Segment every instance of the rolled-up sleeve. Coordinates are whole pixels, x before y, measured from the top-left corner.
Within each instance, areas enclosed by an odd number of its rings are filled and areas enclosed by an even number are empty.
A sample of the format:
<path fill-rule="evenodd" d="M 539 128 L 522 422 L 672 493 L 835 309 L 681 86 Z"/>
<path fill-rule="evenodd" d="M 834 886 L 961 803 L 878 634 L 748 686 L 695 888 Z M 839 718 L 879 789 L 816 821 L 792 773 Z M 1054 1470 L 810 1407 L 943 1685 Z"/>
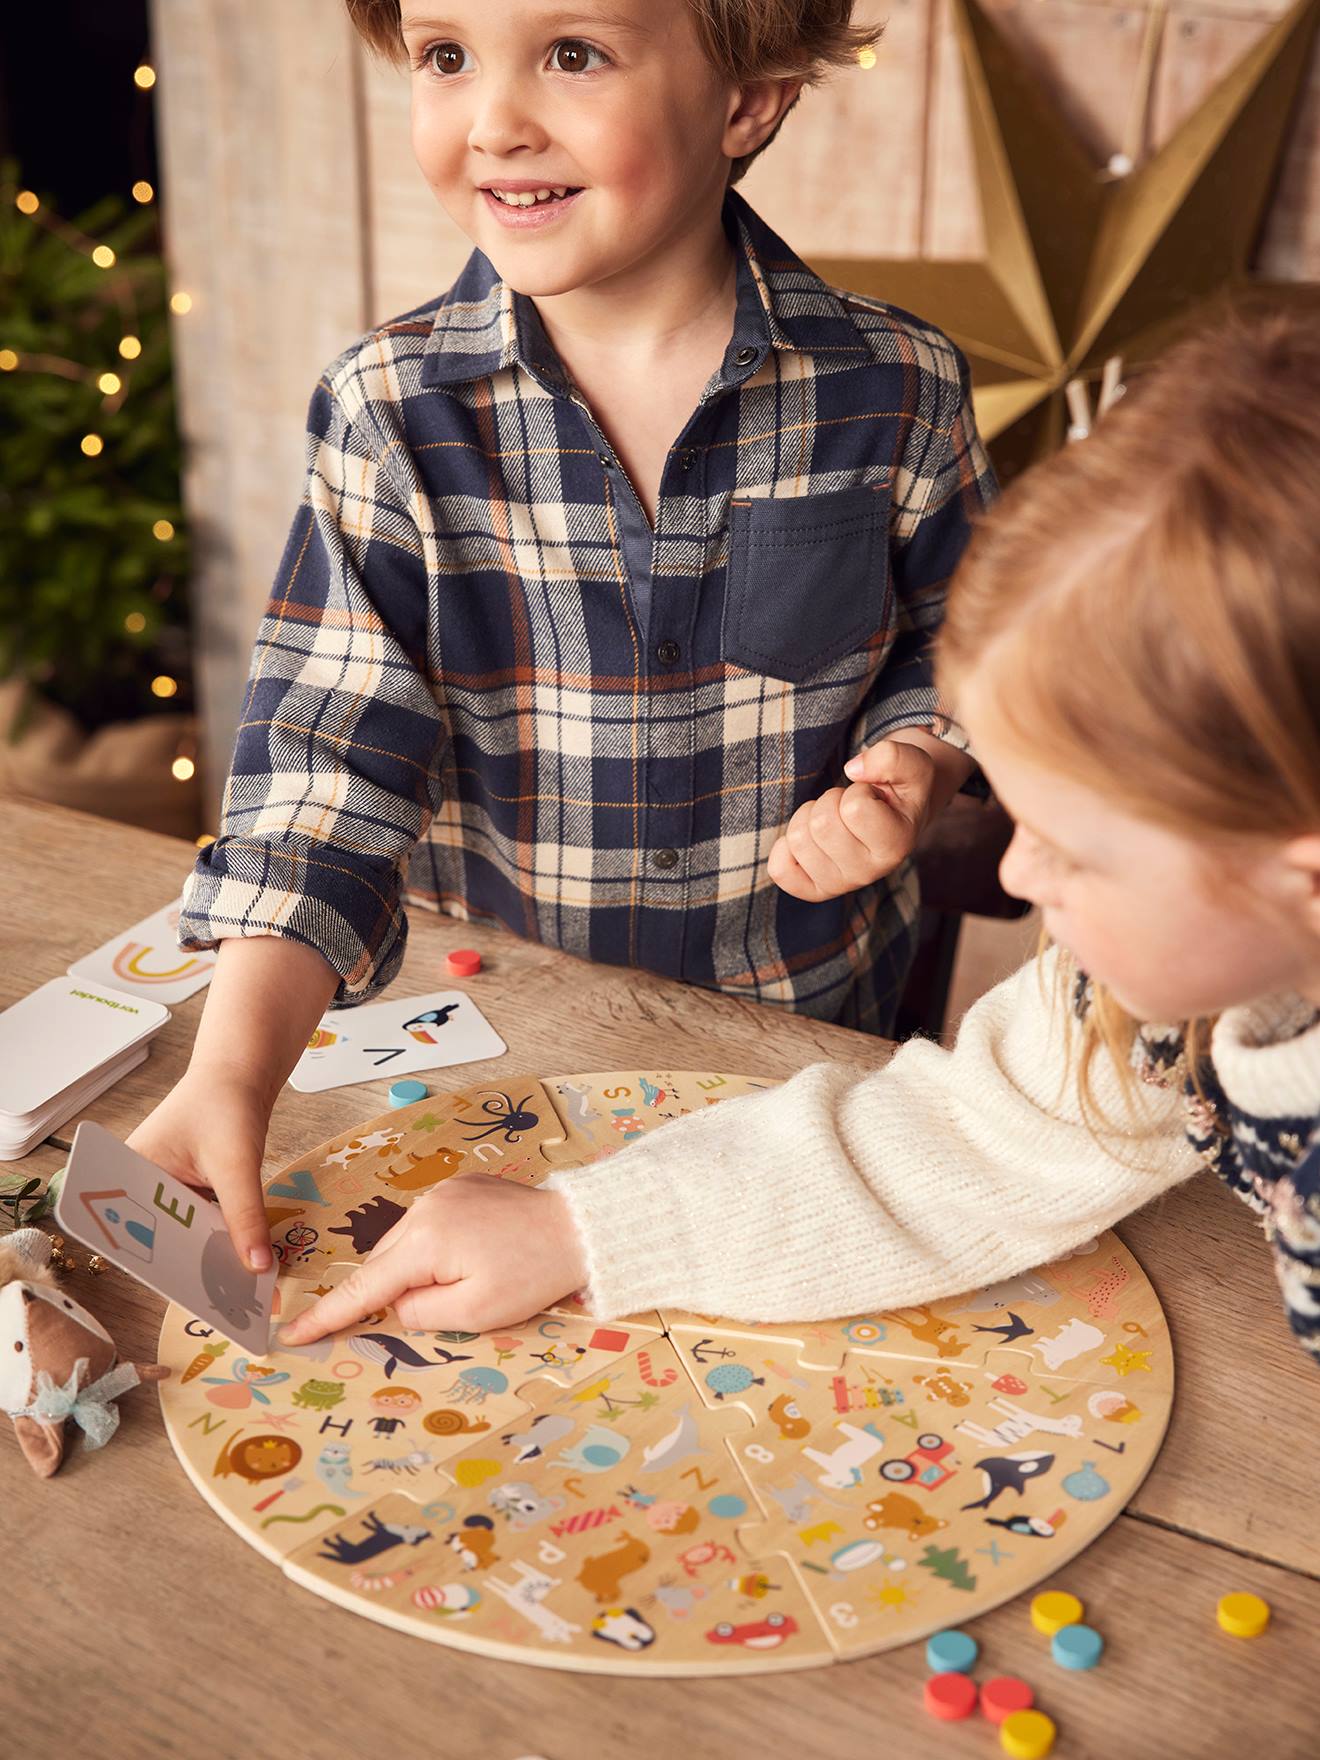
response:
<path fill-rule="evenodd" d="M 941 377 L 930 419 L 914 423 L 894 485 L 890 564 L 896 619 L 895 642 L 870 696 L 852 725 L 848 756 L 908 725 L 927 727 L 959 749 L 967 749 L 968 741 L 958 725 L 942 718 L 933 678 L 932 641 L 942 621 L 949 581 L 970 539 L 973 519 L 997 496 L 996 479 L 975 425 L 966 360 L 945 338 L 941 343 Z"/>
<path fill-rule="evenodd" d="M 427 571 L 416 521 L 408 510 L 409 483 L 391 467 L 388 441 L 373 426 L 355 426 L 324 379 L 312 399 L 308 415 L 306 484 L 257 639 L 217 838 L 199 856 L 184 891 L 179 945 L 200 951 L 232 936 L 283 936 L 313 946 L 341 976 L 335 1004 L 362 1003 L 383 988 L 398 971 L 407 934 L 401 889 L 407 858 L 439 806 L 439 768 L 448 732 L 429 678 Z"/>

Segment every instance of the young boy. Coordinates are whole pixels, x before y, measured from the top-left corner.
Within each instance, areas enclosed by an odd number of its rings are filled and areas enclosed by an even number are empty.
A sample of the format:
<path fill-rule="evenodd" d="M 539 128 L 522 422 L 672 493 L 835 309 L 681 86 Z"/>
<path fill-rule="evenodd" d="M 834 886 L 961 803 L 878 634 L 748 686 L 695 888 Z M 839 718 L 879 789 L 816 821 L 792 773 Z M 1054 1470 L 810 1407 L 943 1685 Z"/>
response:
<path fill-rule="evenodd" d="M 849 0 L 583 0 L 569 13 L 537 0 L 492 9 L 481 0 L 347 0 L 360 32 L 411 68 L 414 152 L 439 201 L 478 247 L 449 294 L 370 334 L 331 365 L 311 400 L 308 481 L 258 643 L 218 840 L 198 859 L 179 932 L 184 947 L 223 946 L 188 1075 L 132 1138 L 157 1163 L 217 1189 L 237 1244 L 256 1265 L 269 1251 L 257 1171 L 273 1100 L 325 1006 L 370 998 L 398 971 L 406 931 L 402 895 L 573 951 L 884 1032 L 908 962 L 916 900 L 907 857 L 918 832 L 971 771 L 959 734 L 939 733 L 927 654 L 949 575 L 992 484 L 969 407 L 965 363 L 944 336 L 903 313 L 826 288 L 728 187 L 772 137 L 802 88 L 877 35 L 848 26 Z M 844 762 L 869 747 L 863 781 L 838 787 Z"/>

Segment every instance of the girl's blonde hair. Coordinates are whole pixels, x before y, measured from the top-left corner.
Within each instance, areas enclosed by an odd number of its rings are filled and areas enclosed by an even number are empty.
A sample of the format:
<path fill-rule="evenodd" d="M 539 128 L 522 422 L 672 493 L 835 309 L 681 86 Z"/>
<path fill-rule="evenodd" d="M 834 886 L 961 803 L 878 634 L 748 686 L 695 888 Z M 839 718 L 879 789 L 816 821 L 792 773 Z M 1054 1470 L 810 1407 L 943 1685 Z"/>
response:
<path fill-rule="evenodd" d="M 1137 816 L 1198 841 L 1229 846 L 1255 838 L 1278 840 L 1320 830 L 1320 318 L 1285 311 L 1237 310 L 1175 348 L 1122 398 L 1093 435 L 1026 473 L 982 521 L 954 580 L 937 652 L 941 690 L 955 705 L 960 684 L 974 674 L 1006 732 L 1047 763 Z M 1125 1073 L 1136 1024 L 1098 990 L 1083 1027 L 1079 1076 L 1085 1103 L 1092 1058 L 1103 1042 Z M 1194 1075 L 1205 1023 L 1190 1023 L 1189 1062 Z"/>
<path fill-rule="evenodd" d="M 821 83 L 829 69 L 853 64 L 863 50 L 875 48 L 884 26 L 858 27 L 850 23 L 856 0 L 685 0 L 707 60 L 726 81 L 738 85 L 766 79 L 799 80 L 809 86 Z M 345 0 L 349 16 L 360 36 L 377 54 L 396 64 L 406 57 L 400 28 L 401 0 Z M 733 161 L 729 182 L 738 182 L 754 159 L 770 145 L 783 121 L 783 116 L 769 137 L 752 153 Z"/>

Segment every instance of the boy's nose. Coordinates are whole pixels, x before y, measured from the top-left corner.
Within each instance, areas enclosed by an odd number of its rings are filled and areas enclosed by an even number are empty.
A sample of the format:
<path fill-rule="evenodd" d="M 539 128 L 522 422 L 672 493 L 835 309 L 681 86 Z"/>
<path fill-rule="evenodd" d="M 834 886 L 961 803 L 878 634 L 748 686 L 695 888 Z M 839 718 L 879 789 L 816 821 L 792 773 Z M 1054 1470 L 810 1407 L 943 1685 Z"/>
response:
<path fill-rule="evenodd" d="M 539 149 L 545 145 L 546 133 L 535 120 L 532 104 L 518 81 L 485 78 L 474 98 L 468 135 L 468 145 L 472 150 L 495 158 L 525 148 Z M 494 168 L 488 166 L 483 174 L 489 176 Z"/>

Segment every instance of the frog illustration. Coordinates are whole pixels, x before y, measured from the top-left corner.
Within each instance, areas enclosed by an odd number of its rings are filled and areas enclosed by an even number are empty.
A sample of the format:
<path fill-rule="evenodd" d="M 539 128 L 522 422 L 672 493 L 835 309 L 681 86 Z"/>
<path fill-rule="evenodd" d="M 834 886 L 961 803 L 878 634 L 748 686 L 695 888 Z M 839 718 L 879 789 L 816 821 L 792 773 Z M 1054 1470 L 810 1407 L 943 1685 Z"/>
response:
<path fill-rule="evenodd" d="M 345 1396 L 344 1384 L 338 1381 L 310 1378 L 291 1397 L 292 1403 L 303 1408 L 326 1411 L 341 1403 Z"/>

